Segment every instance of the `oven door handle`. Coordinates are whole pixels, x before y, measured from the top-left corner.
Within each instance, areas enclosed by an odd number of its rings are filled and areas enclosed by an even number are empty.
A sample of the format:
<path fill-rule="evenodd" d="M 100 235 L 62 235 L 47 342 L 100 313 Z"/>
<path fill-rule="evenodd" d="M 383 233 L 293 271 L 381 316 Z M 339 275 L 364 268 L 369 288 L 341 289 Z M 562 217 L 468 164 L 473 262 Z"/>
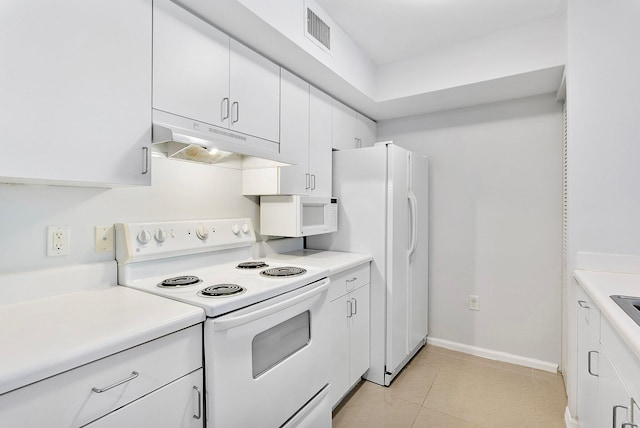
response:
<path fill-rule="evenodd" d="M 268 316 L 316 296 L 328 290 L 330 282 L 329 278 L 325 278 L 319 282 L 309 290 L 288 299 L 264 308 L 240 315 L 227 317 L 223 317 L 213 320 L 214 331 L 224 331 Z"/>

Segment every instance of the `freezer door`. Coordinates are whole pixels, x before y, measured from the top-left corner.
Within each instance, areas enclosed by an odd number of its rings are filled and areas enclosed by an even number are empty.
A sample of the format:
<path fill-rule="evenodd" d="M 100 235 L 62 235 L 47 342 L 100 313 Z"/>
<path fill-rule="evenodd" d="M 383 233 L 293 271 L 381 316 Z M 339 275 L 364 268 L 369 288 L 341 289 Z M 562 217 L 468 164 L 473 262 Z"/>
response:
<path fill-rule="evenodd" d="M 411 152 L 410 159 L 410 181 L 409 186 L 413 207 L 413 233 L 414 245 L 408 256 L 409 296 L 409 348 L 410 352 L 423 342 L 428 333 L 428 240 L 429 236 L 428 229 L 428 161 L 426 156 Z"/>
<path fill-rule="evenodd" d="M 387 250 L 387 305 L 386 370 L 393 373 L 409 354 L 409 283 L 410 279 L 409 272 L 408 256 L 411 244 L 412 231 L 411 200 L 409 196 L 409 174 L 410 152 L 397 146 L 389 145 L 388 182 L 388 194 L 387 217 L 388 221 Z"/>

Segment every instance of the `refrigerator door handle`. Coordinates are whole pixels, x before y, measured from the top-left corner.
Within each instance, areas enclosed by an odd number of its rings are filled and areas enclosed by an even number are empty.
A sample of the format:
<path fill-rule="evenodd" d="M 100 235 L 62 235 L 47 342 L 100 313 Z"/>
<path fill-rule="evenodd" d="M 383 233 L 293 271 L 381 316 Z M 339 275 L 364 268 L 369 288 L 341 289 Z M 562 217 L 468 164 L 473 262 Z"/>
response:
<path fill-rule="evenodd" d="M 409 257 L 415 252 L 417 244 L 417 199 L 413 192 L 409 191 L 408 194 L 408 198 L 410 203 L 411 211 L 411 237 L 410 246 L 408 250 L 408 255 Z"/>

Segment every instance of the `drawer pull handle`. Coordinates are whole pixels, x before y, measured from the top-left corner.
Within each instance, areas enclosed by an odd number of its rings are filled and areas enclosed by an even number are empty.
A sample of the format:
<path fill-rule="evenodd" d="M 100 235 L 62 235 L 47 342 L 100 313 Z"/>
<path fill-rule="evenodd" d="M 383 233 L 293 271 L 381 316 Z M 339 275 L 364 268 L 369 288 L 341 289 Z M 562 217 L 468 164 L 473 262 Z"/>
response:
<path fill-rule="evenodd" d="M 357 280 L 357 277 L 353 277 L 353 278 L 349 280 L 348 278 L 346 281 L 348 283 L 353 282 Z"/>
<path fill-rule="evenodd" d="M 590 307 L 587 304 L 587 302 L 582 300 L 579 300 L 578 303 L 581 308 L 587 309 Z"/>
<path fill-rule="evenodd" d="M 135 371 L 132 371 L 131 375 L 125 379 L 124 379 L 109 386 L 103 388 L 99 388 L 93 387 L 92 390 L 93 391 L 97 393 L 102 393 L 107 391 L 116 387 L 132 380 L 138 377 L 139 373 Z"/>
<path fill-rule="evenodd" d="M 193 418 L 198 420 L 201 419 L 202 414 L 201 401 L 201 393 L 200 389 L 196 386 L 193 386 L 193 389 L 196 391 L 198 396 L 197 400 L 198 404 L 197 415 L 193 415 Z"/>
<path fill-rule="evenodd" d="M 622 424 L 622 428 L 631 427 L 639 428 L 638 427 L 638 425 L 633 423 L 627 422 Z"/>

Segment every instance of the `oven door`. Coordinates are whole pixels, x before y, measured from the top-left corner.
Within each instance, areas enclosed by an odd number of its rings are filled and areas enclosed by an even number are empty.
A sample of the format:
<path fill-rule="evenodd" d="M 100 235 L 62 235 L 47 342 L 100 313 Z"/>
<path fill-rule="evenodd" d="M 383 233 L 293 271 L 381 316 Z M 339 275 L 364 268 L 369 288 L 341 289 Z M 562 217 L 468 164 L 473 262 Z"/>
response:
<path fill-rule="evenodd" d="M 316 396 L 329 383 L 329 325 L 327 299 L 329 278 L 314 283 L 252 306 L 205 322 L 205 363 L 207 398 L 207 428 L 258 427 L 280 427 Z"/>

